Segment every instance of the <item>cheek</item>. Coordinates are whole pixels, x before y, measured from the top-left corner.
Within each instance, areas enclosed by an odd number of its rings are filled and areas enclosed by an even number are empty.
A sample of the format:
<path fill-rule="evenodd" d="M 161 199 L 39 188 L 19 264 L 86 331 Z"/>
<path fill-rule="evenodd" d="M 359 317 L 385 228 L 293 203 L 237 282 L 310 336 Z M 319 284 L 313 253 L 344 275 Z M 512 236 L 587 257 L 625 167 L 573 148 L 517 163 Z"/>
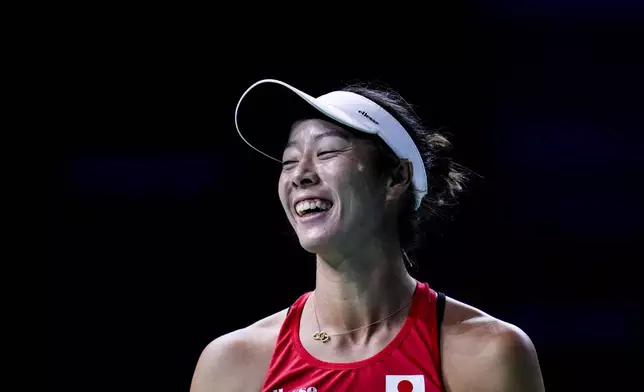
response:
<path fill-rule="evenodd" d="M 358 193 L 369 192 L 373 189 L 376 181 L 375 180 L 374 174 L 370 168 L 364 162 L 360 161 L 355 161 L 351 167 L 346 169 L 347 176 L 345 176 L 346 183 L 352 184 L 355 189 Z"/>
<path fill-rule="evenodd" d="M 287 202 L 288 202 L 287 197 L 286 186 L 286 182 L 281 175 L 278 182 L 278 194 L 280 201 L 283 206 L 286 206 Z"/>
<path fill-rule="evenodd" d="M 337 190 L 343 199 L 351 204 L 349 206 L 353 209 L 359 209 L 365 207 L 371 207 L 376 201 L 381 191 L 374 176 L 364 164 L 359 163 L 346 171 L 344 176 L 337 178 Z"/>

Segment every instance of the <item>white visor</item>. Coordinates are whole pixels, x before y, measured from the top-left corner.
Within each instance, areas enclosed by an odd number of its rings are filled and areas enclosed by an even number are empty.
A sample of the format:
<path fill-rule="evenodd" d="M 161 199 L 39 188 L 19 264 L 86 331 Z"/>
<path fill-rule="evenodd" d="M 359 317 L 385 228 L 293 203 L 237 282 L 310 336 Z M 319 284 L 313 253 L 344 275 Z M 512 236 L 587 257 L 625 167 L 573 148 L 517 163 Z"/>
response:
<path fill-rule="evenodd" d="M 372 101 L 355 93 L 343 91 L 334 91 L 315 98 L 283 82 L 272 79 L 264 79 L 255 83 L 244 92 L 237 105 L 235 112 L 235 124 L 240 137 L 251 147 L 262 154 L 279 162 L 281 153 L 277 148 L 283 148 L 285 141 L 280 146 L 275 144 L 275 127 L 286 126 L 284 132 L 291 127 L 294 121 L 304 118 L 295 113 L 285 116 L 284 112 L 315 109 L 331 119 L 352 129 L 379 136 L 399 158 L 408 160 L 412 163 L 413 173 L 412 183 L 415 189 L 415 210 L 419 207 L 428 190 L 427 177 L 423 161 L 415 143 L 402 125 L 384 109 Z M 266 86 L 282 86 L 286 88 L 272 89 L 271 95 L 248 94 L 258 90 L 259 85 Z M 270 123 L 273 118 L 283 119 L 287 122 L 280 124 Z M 253 129 L 244 128 L 243 134 L 240 125 L 246 125 L 248 119 Z M 268 153 L 267 141 L 271 144 L 275 153 Z M 307 102 L 305 109 L 298 102 Z M 252 102 L 252 96 L 261 98 Z M 259 124 L 269 124 L 265 127 L 259 128 Z M 285 97 L 284 90 L 292 97 Z M 291 98 L 296 97 L 295 101 Z"/>

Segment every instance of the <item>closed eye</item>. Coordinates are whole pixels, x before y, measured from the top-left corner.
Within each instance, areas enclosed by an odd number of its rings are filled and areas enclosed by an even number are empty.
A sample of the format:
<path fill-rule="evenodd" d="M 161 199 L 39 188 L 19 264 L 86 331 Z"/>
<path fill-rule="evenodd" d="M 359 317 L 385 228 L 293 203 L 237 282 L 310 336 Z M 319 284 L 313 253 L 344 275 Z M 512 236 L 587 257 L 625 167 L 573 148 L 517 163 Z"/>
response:
<path fill-rule="evenodd" d="M 329 156 L 327 155 L 333 154 L 339 152 L 336 150 L 329 150 L 327 151 L 323 151 L 318 153 L 318 157 Z"/>

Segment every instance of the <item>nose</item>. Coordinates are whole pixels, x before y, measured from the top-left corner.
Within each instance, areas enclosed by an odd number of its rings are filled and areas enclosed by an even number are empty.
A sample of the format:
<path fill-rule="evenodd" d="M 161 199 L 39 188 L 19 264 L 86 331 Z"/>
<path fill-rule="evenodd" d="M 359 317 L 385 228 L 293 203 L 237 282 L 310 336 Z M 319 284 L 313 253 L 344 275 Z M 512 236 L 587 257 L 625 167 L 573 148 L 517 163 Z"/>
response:
<path fill-rule="evenodd" d="M 320 180 L 318 175 L 310 161 L 307 159 L 302 159 L 299 163 L 294 174 L 292 179 L 292 183 L 295 188 L 306 188 L 318 184 Z"/>

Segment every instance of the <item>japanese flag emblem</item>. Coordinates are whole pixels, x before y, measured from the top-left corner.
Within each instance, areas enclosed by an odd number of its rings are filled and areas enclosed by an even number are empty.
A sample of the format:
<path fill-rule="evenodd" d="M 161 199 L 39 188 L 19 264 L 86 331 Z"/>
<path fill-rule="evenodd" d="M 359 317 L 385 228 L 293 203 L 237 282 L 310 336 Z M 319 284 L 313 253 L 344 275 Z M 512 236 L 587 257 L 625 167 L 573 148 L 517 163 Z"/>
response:
<path fill-rule="evenodd" d="M 421 375 L 386 375 L 386 392 L 425 392 L 425 388 L 424 377 Z"/>

